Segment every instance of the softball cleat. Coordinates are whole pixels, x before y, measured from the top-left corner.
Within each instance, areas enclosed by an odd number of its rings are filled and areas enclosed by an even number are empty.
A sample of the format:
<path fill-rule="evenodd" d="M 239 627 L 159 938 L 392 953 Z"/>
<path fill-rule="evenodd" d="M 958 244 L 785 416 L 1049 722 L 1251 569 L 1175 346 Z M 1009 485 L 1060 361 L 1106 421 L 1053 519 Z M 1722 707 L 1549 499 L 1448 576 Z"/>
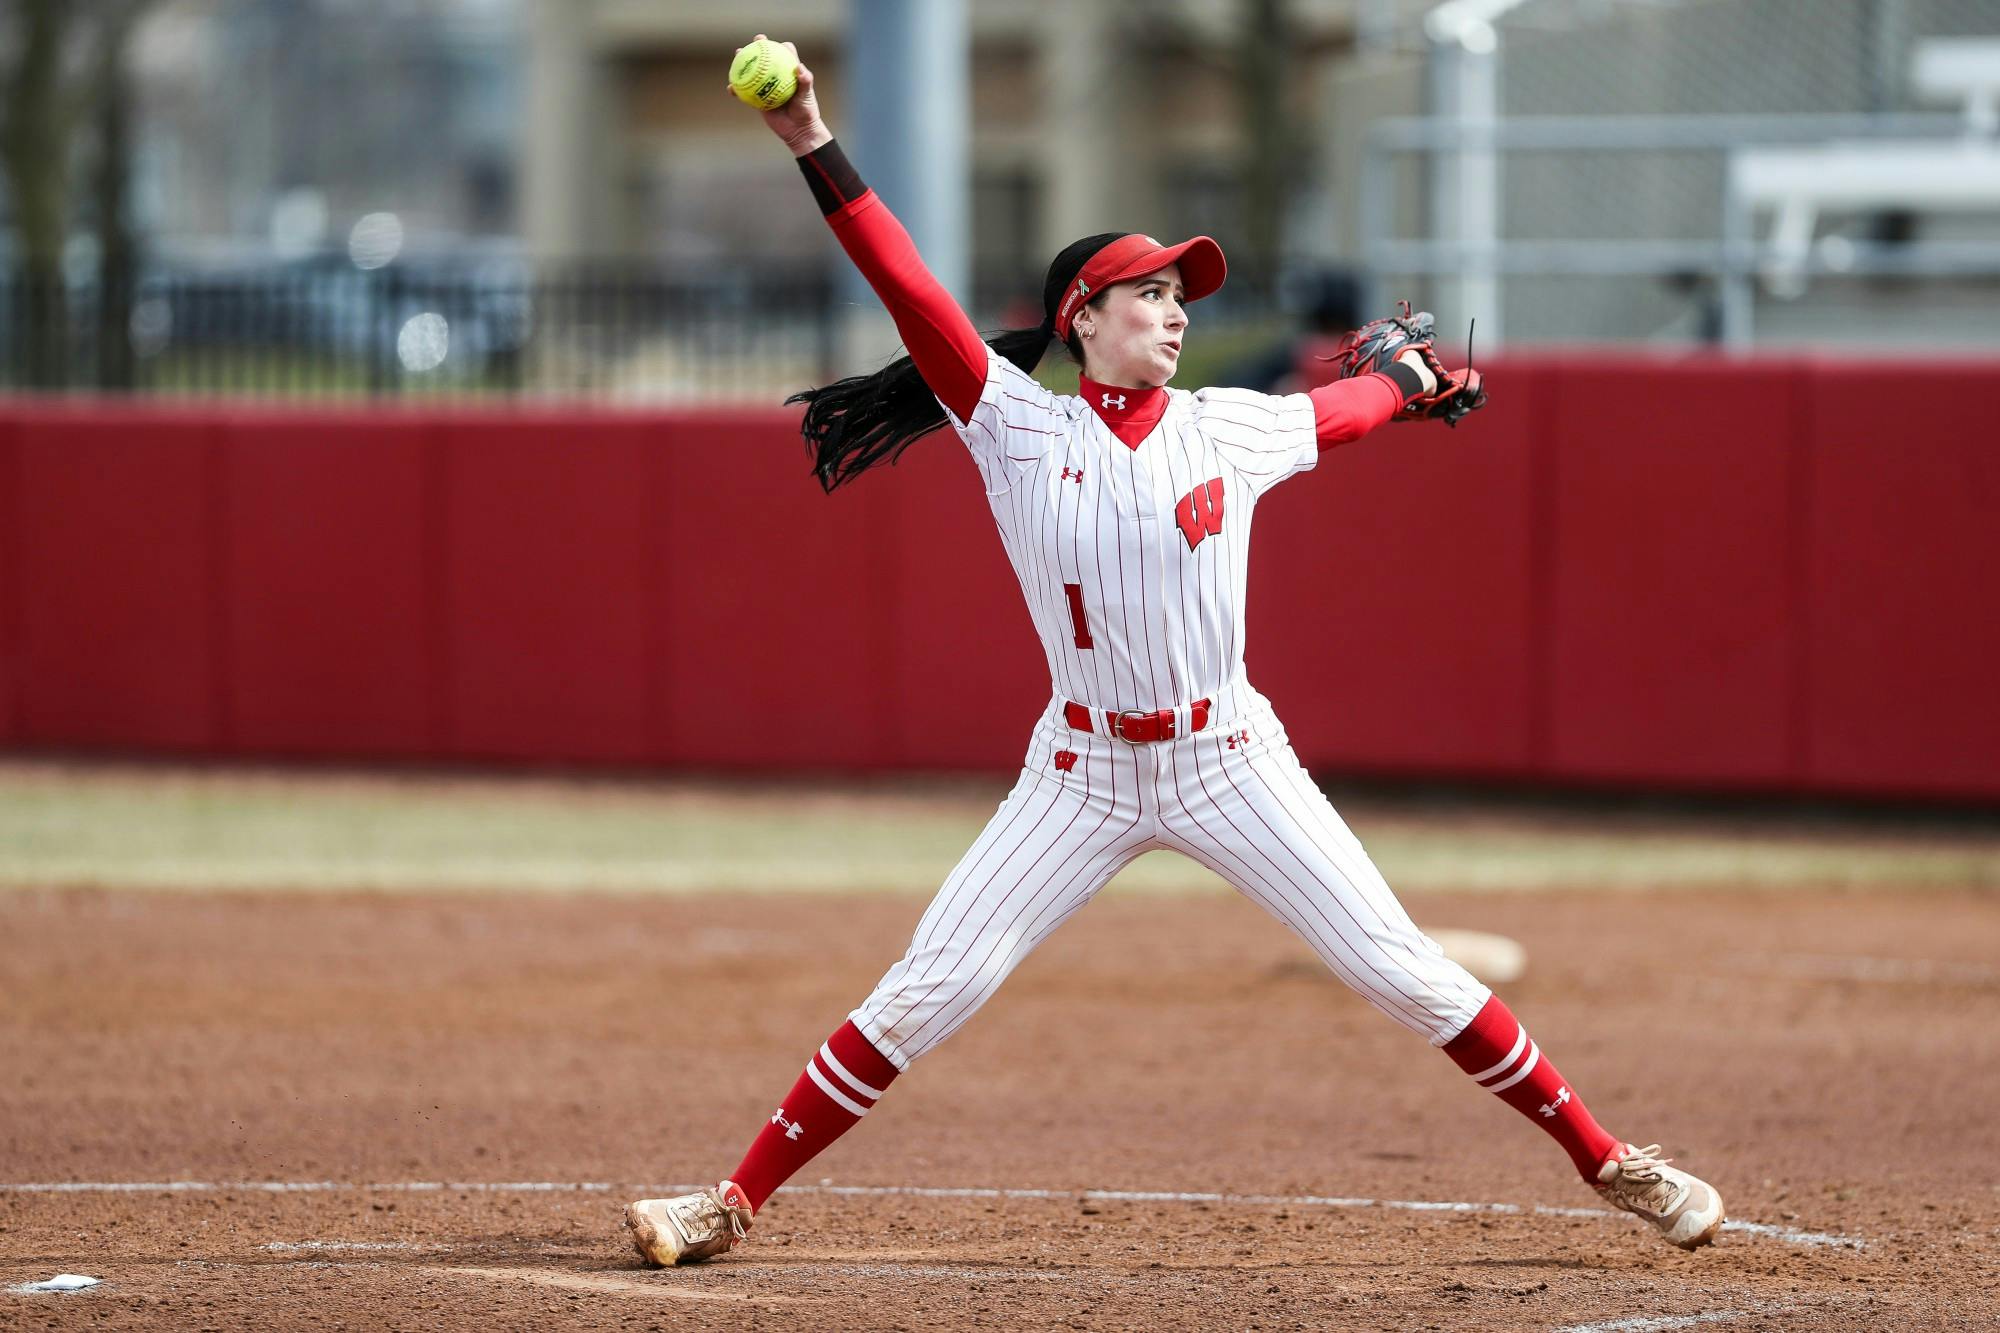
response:
<path fill-rule="evenodd" d="M 1608 1159 L 1599 1170 L 1596 1191 L 1614 1206 L 1642 1218 L 1654 1225 L 1670 1243 L 1689 1251 L 1712 1243 L 1725 1218 L 1723 1202 L 1717 1190 L 1698 1178 L 1668 1164 L 1672 1160 L 1659 1157 L 1659 1144 L 1640 1148 L 1626 1144 L 1621 1154 Z"/>
<path fill-rule="evenodd" d="M 700 1262 L 728 1251 L 745 1238 L 753 1212 L 737 1185 L 725 1180 L 715 1189 L 667 1199 L 640 1200 L 627 1206 L 623 1225 L 631 1232 L 634 1249 L 646 1263 L 663 1267 Z"/>

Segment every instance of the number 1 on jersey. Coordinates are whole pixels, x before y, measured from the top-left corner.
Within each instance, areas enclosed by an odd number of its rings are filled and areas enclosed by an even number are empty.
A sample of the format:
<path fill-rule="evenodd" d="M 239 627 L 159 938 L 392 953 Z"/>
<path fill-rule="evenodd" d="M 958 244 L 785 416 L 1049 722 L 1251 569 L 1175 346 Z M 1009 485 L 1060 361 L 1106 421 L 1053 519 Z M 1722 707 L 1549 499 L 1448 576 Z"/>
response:
<path fill-rule="evenodd" d="M 1075 647 L 1086 650 L 1093 648 L 1093 642 L 1088 629 L 1080 584 L 1065 584 L 1064 588 L 1068 601 L 1074 634 Z"/>

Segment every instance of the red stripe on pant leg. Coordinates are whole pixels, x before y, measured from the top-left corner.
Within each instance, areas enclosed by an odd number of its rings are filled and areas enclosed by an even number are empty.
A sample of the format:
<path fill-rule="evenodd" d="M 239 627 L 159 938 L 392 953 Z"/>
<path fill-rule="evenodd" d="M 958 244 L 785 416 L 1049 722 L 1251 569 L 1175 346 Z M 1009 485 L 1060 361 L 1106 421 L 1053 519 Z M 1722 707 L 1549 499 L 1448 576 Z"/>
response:
<path fill-rule="evenodd" d="M 1594 1183 L 1599 1166 L 1621 1144 L 1603 1130 L 1545 1053 L 1539 1053 L 1535 1042 L 1520 1040 L 1525 1035 L 1517 1019 L 1495 995 L 1459 1035 L 1442 1048 L 1468 1075 L 1479 1075 L 1505 1064 L 1483 1081 L 1498 1097 L 1537 1124 L 1563 1147 L 1584 1179 Z M 1533 1066 L 1515 1080 L 1532 1058 Z"/>
<path fill-rule="evenodd" d="M 730 1179 L 740 1187 L 753 1210 L 759 1209 L 772 1192 L 859 1121 L 860 1117 L 831 1098 L 813 1077 L 809 1063 L 781 1106 L 772 1114 Z M 885 1090 L 898 1072 L 848 1021 L 828 1039 L 827 1045 L 851 1075 L 879 1090 Z M 822 1068 L 821 1073 L 843 1096 L 865 1107 L 870 1104 L 836 1072 Z"/>

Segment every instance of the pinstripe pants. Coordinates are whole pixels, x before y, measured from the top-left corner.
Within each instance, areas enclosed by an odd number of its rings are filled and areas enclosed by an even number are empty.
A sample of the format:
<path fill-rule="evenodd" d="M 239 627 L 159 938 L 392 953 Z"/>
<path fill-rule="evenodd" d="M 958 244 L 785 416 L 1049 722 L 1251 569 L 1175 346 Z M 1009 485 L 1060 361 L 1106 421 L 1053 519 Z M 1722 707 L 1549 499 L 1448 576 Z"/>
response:
<path fill-rule="evenodd" d="M 1209 726 L 1199 733 L 1143 746 L 1070 729 L 1054 700 L 1037 725 L 1020 778 L 995 815 L 946 880 L 917 927 L 909 949 L 850 1018 L 898 1068 L 905 1068 L 967 1021 L 1038 944 L 1093 897 L 1118 870 L 1146 851 L 1167 847 L 1206 865 L 1301 936 L 1337 976 L 1389 1017 L 1442 1046 L 1476 1016 L 1491 993 L 1416 928 L 1358 841 L 1303 769 L 1267 700 L 1244 684 L 1223 691 Z"/>

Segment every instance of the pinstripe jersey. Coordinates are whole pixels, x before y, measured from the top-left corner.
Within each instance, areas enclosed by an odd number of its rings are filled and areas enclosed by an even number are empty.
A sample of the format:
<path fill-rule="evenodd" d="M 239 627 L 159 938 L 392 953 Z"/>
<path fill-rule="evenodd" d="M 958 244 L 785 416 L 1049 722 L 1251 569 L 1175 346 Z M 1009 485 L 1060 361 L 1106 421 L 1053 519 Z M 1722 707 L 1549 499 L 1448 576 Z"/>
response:
<path fill-rule="evenodd" d="M 1056 694 L 1095 709 L 1153 711 L 1208 698 L 1242 678 L 1249 535 L 1257 499 L 1274 484 L 1317 463 L 1314 403 L 1307 394 L 1273 396 L 1239 389 L 1163 390 L 1168 399 L 1158 424 L 1135 446 L 1126 445 L 1081 397 L 1055 395 L 1001 356 L 989 353 L 984 388 L 968 419 L 948 418 L 978 464 L 992 511 L 1045 652 Z"/>

